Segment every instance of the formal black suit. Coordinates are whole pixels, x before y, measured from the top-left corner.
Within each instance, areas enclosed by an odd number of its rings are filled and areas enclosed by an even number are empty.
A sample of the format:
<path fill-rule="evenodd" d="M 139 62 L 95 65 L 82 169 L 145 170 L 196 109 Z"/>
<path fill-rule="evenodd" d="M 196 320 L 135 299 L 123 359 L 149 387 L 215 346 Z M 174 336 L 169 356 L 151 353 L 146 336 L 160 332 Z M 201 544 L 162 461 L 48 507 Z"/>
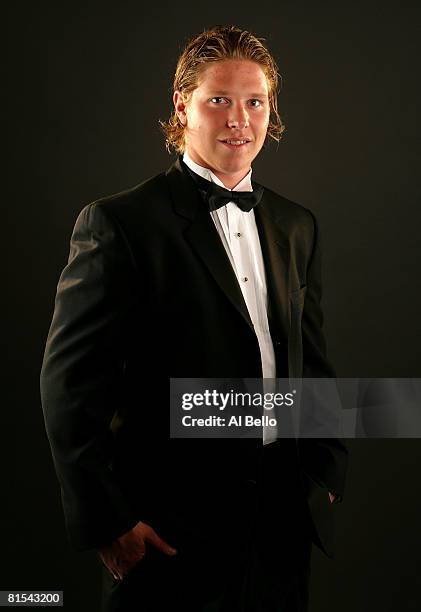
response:
<path fill-rule="evenodd" d="M 308 529 L 312 538 L 328 555 L 332 554 L 332 508 L 328 498 L 328 489 L 342 496 L 346 467 L 346 449 L 339 440 L 278 440 L 267 453 L 260 440 L 169 439 L 169 377 L 262 377 L 260 349 L 237 279 L 198 188 L 180 158 L 166 171 L 129 190 L 87 205 L 79 215 L 72 234 L 69 260 L 59 279 L 53 320 L 48 337 L 41 375 L 41 394 L 46 426 L 58 475 L 69 538 L 74 547 L 81 550 L 102 547 L 134 526 L 140 520 L 150 524 L 171 544 L 183 551 L 183 543 L 223 542 L 239 526 L 249 525 L 253 519 L 252 507 L 258 490 L 270 473 L 269 495 L 273 521 L 281 521 L 272 538 Z M 278 377 L 323 377 L 335 375 L 327 360 L 322 330 L 320 252 L 316 220 L 310 211 L 265 188 L 262 200 L 254 210 L 265 264 L 268 289 L 268 318 L 275 351 Z"/>

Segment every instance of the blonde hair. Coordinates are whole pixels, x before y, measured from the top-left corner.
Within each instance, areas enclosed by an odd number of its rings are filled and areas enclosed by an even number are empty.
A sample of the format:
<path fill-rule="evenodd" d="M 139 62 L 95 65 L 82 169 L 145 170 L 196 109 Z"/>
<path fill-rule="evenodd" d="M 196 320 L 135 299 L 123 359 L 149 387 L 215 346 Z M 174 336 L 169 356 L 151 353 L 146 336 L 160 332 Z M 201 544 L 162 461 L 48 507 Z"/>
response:
<path fill-rule="evenodd" d="M 179 90 L 182 94 L 184 103 L 188 103 L 193 91 L 197 87 L 200 74 L 205 64 L 228 59 L 247 60 L 254 61 L 260 65 L 267 79 L 270 113 L 267 136 L 279 142 L 285 127 L 278 113 L 277 103 L 278 85 L 278 76 L 281 80 L 275 59 L 263 42 L 265 39 L 256 37 L 251 32 L 232 26 L 216 26 L 201 33 L 190 40 L 187 44 L 178 60 L 173 83 L 173 92 Z M 186 127 L 180 120 L 174 109 L 167 123 L 159 120 L 160 127 L 166 138 L 166 147 L 169 154 L 173 148 L 177 153 L 183 153 L 185 145 L 185 139 L 184 134 Z"/>

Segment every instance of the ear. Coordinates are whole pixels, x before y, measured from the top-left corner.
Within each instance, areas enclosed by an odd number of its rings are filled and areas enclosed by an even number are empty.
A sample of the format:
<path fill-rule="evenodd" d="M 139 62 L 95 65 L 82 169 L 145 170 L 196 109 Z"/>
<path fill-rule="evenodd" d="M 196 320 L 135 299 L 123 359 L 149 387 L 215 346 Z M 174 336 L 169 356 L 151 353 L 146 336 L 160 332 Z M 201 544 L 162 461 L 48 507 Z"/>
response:
<path fill-rule="evenodd" d="M 176 90 L 173 95 L 173 101 L 176 113 L 180 121 L 185 126 L 187 121 L 186 106 L 183 99 L 182 93 L 178 90 Z"/>

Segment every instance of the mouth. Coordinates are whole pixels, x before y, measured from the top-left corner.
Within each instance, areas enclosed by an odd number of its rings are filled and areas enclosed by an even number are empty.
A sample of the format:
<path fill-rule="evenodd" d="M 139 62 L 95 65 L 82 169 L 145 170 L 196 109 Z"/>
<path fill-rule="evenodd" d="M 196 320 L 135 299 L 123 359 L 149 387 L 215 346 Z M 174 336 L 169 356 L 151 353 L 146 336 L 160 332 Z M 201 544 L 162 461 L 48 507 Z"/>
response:
<path fill-rule="evenodd" d="M 223 140 L 219 140 L 219 142 L 232 149 L 239 149 L 244 148 L 251 143 L 250 139 L 227 139 Z"/>

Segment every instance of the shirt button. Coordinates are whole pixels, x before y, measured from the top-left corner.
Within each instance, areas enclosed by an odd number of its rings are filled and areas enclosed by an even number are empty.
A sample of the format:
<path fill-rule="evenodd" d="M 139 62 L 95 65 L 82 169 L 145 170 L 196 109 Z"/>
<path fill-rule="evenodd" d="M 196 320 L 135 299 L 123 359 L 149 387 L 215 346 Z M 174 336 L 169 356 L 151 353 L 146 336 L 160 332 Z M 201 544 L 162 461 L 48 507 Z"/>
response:
<path fill-rule="evenodd" d="M 243 277 L 242 280 L 243 282 L 247 282 L 248 281 L 248 277 Z"/>
<path fill-rule="evenodd" d="M 243 235 L 241 234 L 243 233 L 239 232 L 234 235 L 239 238 Z"/>

